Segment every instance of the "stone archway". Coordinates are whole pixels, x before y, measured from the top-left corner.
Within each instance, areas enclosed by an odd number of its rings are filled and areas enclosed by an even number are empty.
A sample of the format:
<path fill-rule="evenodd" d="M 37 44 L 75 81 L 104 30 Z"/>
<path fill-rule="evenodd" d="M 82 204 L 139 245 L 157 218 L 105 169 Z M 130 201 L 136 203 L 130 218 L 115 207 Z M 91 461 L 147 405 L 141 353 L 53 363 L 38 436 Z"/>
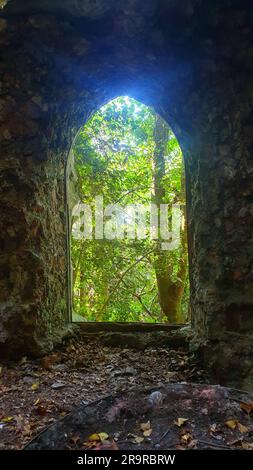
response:
<path fill-rule="evenodd" d="M 145 333 L 151 330 L 159 331 L 162 327 L 170 332 L 173 325 L 178 327 L 190 322 L 189 293 L 188 248 L 184 211 L 185 199 L 184 161 L 181 149 L 168 124 L 149 107 L 127 96 L 119 96 L 104 105 L 82 126 L 74 140 L 66 164 L 65 181 L 66 191 L 68 277 L 68 314 L 71 322 L 82 324 L 82 330 L 94 331 L 115 329 L 127 331 L 131 330 Z M 159 258 L 164 274 L 163 278 L 154 260 L 157 240 L 151 223 L 155 225 L 156 215 L 154 209 L 155 190 L 154 173 L 163 164 L 167 180 L 166 197 L 169 205 L 176 204 L 174 215 L 170 212 L 171 221 L 175 231 L 176 220 L 181 220 L 180 236 L 178 246 L 171 249 L 177 250 L 178 262 L 174 266 L 178 275 L 172 278 L 172 272 L 166 277 L 167 271 L 173 263 L 167 252 L 161 251 Z M 163 145 L 162 159 L 159 148 L 159 157 L 152 151 L 153 145 L 159 147 L 158 138 Z M 117 228 L 107 221 L 108 214 L 111 219 L 118 216 Z M 140 205 L 145 212 L 147 219 L 143 221 Z M 120 143 L 126 141 L 126 148 Z M 151 258 L 145 255 L 151 251 Z M 163 141 L 167 138 L 167 148 Z M 100 165 L 101 173 L 96 171 Z M 160 192 L 157 198 L 161 201 Z M 141 241 L 140 247 L 135 244 Z M 134 165 L 133 172 L 130 165 Z M 179 217 L 179 203 L 181 208 Z M 119 125 L 114 133 L 115 126 Z"/>
<path fill-rule="evenodd" d="M 64 200 L 64 165 L 74 136 L 91 113 L 106 101 L 121 94 L 128 94 L 153 107 L 169 122 L 185 154 L 189 209 L 188 214 L 191 267 L 194 343 L 217 373 L 216 378 L 221 381 L 229 377 L 231 367 L 240 368 L 240 375 L 250 376 L 252 347 L 251 337 L 253 304 L 252 243 L 252 103 L 252 40 L 250 34 L 251 19 L 248 2 L 227 1 L 203 1 L 166 2 L 131 0 L 123 3 L 96 1 L 97 8 L 91 13 L 89 0 L 84 1 L 81 11 L 72 0 L 47 2 L 20 2 L 10 0 L 0 12 L 0 39 L 3 61 L 1 65 L 1 202 L 1 324 L 0 331 L 1 351 L 9 354 L 32 353 L 38 354 L 50 350 L 67 329 L 66 301 L 66 256 Z"/>

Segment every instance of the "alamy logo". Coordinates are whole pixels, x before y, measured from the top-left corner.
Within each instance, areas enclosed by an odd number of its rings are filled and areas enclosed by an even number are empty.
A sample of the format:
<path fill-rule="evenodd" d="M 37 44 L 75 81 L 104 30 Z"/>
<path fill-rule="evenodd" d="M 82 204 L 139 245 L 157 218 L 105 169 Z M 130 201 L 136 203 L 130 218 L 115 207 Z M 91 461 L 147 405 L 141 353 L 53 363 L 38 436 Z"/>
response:
<path fill-rule="evenodd" d="M 131 204 L 126 206 L 122 206 L 118 204 L 111 204 L 104 207 L 103 196 L 95 196 L 93 206 L 79 202 L 72 211 L 72 237 L 79 240 L 84 239 L 92 240 L 93 239 L 99 240 L 104 239 L 110 240 L 117 239 L 144 239 L 148 237 L 153 240 L 160 240 L 162 250 L 173 250 L 179 247 L 180 243 L 180 238 L 181 226 L 184 221 L 181 205 L 175 204 L 171 206 L 167 204 L 160 204 L 158 208 L 157 205 L 152 203 L 148 205 L 136 204 Z"/>

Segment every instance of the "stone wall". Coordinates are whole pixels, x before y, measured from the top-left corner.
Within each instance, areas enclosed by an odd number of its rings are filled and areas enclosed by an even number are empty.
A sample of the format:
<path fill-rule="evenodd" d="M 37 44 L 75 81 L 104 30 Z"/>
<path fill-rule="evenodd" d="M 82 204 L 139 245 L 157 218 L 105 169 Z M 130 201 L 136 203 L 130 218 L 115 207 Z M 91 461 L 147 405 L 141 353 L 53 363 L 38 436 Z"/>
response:
<path fill-rule="evenodd" d="M 252 36 L 253 10 L 249 1 L 223 0 L 208 0 L 158 1 L 154 0 L 96 1 L 92 9 L 90 1 L 58 0 L 38 2 L 31 0 L 24 2 L 9 0 L 0 12 L 1 73 L 0 78 L 0 129 L 1 147 L 0 292 L 1 302 L 0 351 L 7 354 L 42 353 L 50 350 L 67 328 L 66 287 L 66 222 L 64 172 L 69 151 L 74 137 L 91 113 L 107 101 L 119 95 L 127 94 L 155 108 L 167 121 L 177 136 L 185 155 L 187 183 L 189 240 L 191 271 L 191 295 L 194 335 L 193 346 L 201 351 L 208 367 L 228 380 L 240 354 L 242 364 L 240 373 L 249 382 L 252 350 L 253 302 L 253 263 L 252 148 L 253 45 Z"/>

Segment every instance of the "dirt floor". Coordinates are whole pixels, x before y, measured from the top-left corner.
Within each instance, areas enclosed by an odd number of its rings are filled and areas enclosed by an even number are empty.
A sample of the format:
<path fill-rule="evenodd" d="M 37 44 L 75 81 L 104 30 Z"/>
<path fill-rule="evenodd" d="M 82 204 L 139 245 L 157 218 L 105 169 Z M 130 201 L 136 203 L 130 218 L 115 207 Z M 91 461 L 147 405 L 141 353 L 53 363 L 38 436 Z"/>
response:
<path fill-rule="evenodd" d="M 144 351 L 121 347 L 107 347 L 94 340 L 85 341 L 73 341 L 54 353 L 39 360 L 29 360 L 25 357 L 17 364 L 1 364 L 0 389 L 0 449 L 21 449 L 45 428 L 51 424 L 66 416 L 57 426 L 64 430 L 67 441 L 62 444 L 62 448 L 74 449 L 101 448 L 130 449 L 137 448 L 180 448 L 232 448 L 251 449 L 253 445 L 252 411 L 253 405 L 249 395 L 234 391 L 236 395 L 228 396 L 227 389 L 205 385 L 195 387 L 187 383 L 206 383 L 206 377 L 192 356 L 182 349 L 146 348 Z M 82 406 L 82 413 L 91 408 L 93 418 L 96 410 L 104 410 L 102 415 L 107 417 L 104 423 L 98 415 L 97 422 L 92 421 L 88 429 L 75 429 L 76 416 L 76 406 L 81 404 L 90 406 Z M 99 406 L 92 403 L 97 400 L 101 400 Z M 182 383 L 173 388 L 176 382 Z M 119 397 L 114 399 L 115 393 Z M 66 433 L 66 424 L 69 429 Z"/>

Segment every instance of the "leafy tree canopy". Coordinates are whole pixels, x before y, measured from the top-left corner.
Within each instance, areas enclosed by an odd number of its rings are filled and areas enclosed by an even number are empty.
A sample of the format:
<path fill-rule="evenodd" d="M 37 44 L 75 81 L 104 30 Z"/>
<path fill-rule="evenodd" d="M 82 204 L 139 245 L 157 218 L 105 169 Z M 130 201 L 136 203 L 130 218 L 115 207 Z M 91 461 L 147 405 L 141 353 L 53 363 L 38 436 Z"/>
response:
<path fill-rule="evenodd" d="M 157 116 L 152 109 L 128 97 L 119 97 L 99 109 L 79 132 L 73 147 L 75 167 L 78 177 L 77 190 L 81 201 L 92 206 L 97 195 L 103 196 L 105 206 L 117 203 L 124 207 L 130 204 L 150 204 L 154 196 L 154 154 L 158 143 L 155 136 Z M 87 321 L 160 322 L 169 321 L 162 310 L 160 303 L 157 281 L 157 240 L 152 240 L 148 237 L 144 239 L 131 239 L 127 238 L 120 240 L 77 240 L 72 237 L 73 295 L 75 317 Z M 184 203 L 184 194 L 182 190 L 182 153 L 176 138 L 167 125 L 164 160 L 164 169 L 160 179 L 164 191 L 161 202 L 171 206 L 173 202 Z M 169 265 L 172 281 L 176 282 L 179 271 L 179 266 L 182 255 L 182 245 L 176 250 L 166 253 L 166 261 Z M 183 281 L 184 287 L 177 321 L 183 322 L 187 314 L 188 281 L 187 275 Z"/>

